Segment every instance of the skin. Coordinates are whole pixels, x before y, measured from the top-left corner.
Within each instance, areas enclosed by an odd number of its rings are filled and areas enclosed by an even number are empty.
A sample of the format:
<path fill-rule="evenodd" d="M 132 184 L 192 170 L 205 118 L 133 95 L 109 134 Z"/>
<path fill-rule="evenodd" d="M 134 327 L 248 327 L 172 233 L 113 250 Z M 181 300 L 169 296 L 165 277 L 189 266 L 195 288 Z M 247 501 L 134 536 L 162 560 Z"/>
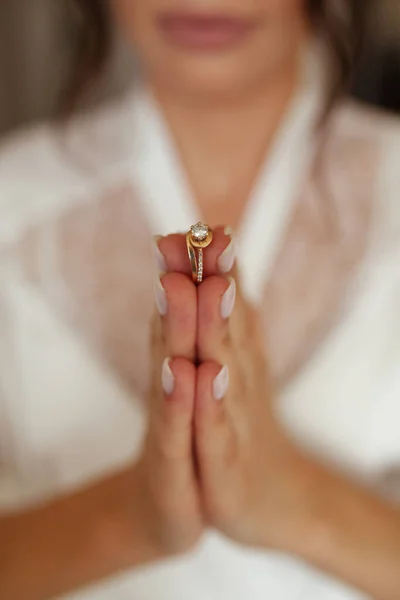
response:
<path fill-rule="evenodd" d="M 155 316 L 152 329 L 152 383 L 148 395 L 149 415 L 148 433 L 140 460 L 123 471 L 51 503 L 0 518 L 0 589 L 5 600 L 43 600 L 74 590 L 124 570 L 185 553 L 196 546 L 206 528 L 213 528 L 241 545 L 287 552 L 356 586 L 378 600 L 398 600 L 400 585 L 400 515 L 397 509 L 300 452 L 286 436 L 270 409 L 274 393 L 258 331 L 258 315 L 244 302 L 235 270 L 221 274 L 219 267 L 221 254 L 230 246 L 231 238 L 218 229 L 212 244 L 205 253 L 205 281 L 197 288 L 190 279 L 184 236 L 175 235 L 160 239 L 159 248 L 167 267 L 161 279 L 167 310 Z M 299 50 L 308 31 L 301 0 L 220 0 L 191 2 L 189 6 L 256 15 L 260 26 L 248 43 L 222 55 L 205 57 L 170 48 L 153 27 L 156 11 L 172 4 L 169 0 L 110 0 L 112 11 L 141 56 L 151 86 L 170 125 L 198 205 L 208 221 L 238 223 L 261 160 L 267 151 L 293 92 Z M 228 275 L 236 279 L 236 301 L 229 318 L 221 317 L 221 303 L 230 283 Z M 219 401 L 213 395 L 215 381 L 224 365 L 229 371 L 229 384 Z M 161 374 L 165 358 L 169 359 L 174 384 L 164 391 Z M 173 6 L 188 6 L 187 2 L 176 0 Z M 220 176 L 225 182 L 221 193 Z"/>

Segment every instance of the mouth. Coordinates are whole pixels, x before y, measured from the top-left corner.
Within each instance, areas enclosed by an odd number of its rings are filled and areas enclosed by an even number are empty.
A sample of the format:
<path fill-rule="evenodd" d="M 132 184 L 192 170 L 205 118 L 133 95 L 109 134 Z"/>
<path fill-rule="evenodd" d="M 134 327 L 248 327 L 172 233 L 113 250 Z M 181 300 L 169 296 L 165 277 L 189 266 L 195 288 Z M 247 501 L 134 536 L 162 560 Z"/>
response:
<path fill-rule="evenodd" d="M 246 40 L 257 27 L 257 22 L 254 20 L 223 15 L 212 15 L 185 13 L 163 13 L 157 20 L 157 24 L 160 30 L 170 43 L 187 49 L 196 50 L 211 51 L 228 49 Z"/>

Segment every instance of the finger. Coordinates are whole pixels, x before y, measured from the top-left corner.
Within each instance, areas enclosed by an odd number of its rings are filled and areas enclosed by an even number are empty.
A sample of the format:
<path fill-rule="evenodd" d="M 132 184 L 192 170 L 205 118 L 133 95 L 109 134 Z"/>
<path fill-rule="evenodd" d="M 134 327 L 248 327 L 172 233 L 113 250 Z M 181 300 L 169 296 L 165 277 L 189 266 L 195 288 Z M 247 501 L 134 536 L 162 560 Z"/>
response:
<path fill-rule="evenodd" d="M 174 357 L 184 357 L 190 360 L 194 360 L 196 348 L 197 306 L 197 291 L 195 285 L 185 276 L 179 273 L 169 273 L 157 279 L 155 286 L 155 297 L 160 319 L 159 338 L 152 341 L 162 346 L 162 359 L 167 356 Z"/>
<path fill-rule="evenodd" d="M 227 273 L 232 270 L 235 260 L 235 245 L 232 230 L 228 227 L 218 227 L 213 230 L 213 240 L 209 246 L 204 250 L 204 276 L 206 277 L 220 273 Z M 165 271 L 172 271 L 182 273 L 191 276 L 191 269 L 187 251 L 186 240 L 186 234 L 174 234 L 164 237 L 158 237 L 155 239 L 157 260 L 160 270 Z"/>
<path fill-rule="evenodd" d="M 220 458 L 228 461 L 233 458 L 237 449 L 237 434 L 233 419 L 229 409 L 229 403 L 224 401 L 229 389 L 229 372 L 228 368 L 211 361 L 207 361 L 198 366 L 195 397 L 195 421 L 196 447 L 200 468 L 204 465 L 204 460 L 211 462 L 206 469 L 218 468 L 217 462 L 207 460 L 211 458 Z"/>
<path fill-rule="evenodd" d="M 230 323 L 236 300 L 236 281 L 232 278 L 224 278 L 220 276 L 214 276 L 206 279 L 198 289 L 198 319 L 197 342 L 198 356 L 201 361 L 211 360 L 221 364 L 225 364 L 230 350 Z"/>
<path fill-rule="evenodd" d="M 181 522 L 183 510 L 198 511 L 198 495 L 193 456 L 193 418 L 196 372 L 194 365 L 185 359 L 170 359 L 166 358 L 159 374 L 160 388 L 150 419 L 148 434 L 143 458 L 148 482 L 152 491 L 151 497 L 158 506 L 161 513 L 167 516 L 172 529 L 165 531 L 165 535 L 174 537 L 175 532 L 174 521 Z"/>
<path fill-rule="evenodd" d="M 172 359 L 166 358 L 163 363 L 159 374 L 160 384 L 160 390 L 152 412 L 149 429 L 153 447 L 156 451 L 160 460 L 167 461 L 179 459 L 187 459 L 191 456 L 192 448 L 192 430 L 196 377 L 196 370 L 193 364 L 188 360 L 181 358 Z"/>

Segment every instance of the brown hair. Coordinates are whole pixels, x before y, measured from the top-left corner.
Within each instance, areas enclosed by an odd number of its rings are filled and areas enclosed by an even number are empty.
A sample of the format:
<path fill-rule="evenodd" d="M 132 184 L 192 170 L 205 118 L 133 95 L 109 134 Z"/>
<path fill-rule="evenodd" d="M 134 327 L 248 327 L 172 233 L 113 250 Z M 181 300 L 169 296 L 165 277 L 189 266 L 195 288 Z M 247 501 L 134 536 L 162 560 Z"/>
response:
<path fill-rule="evenodd" d="M 348 88 L 352 75 L 354 62 L 362 41 L 364 32 L 369 0 L 304 0 L 311 24 L 325 41 L 331 56 L 332 71 L 331 84 L 328 95 L 325 114 L 328 114 L 335 102 Z M 113 43 L 112 24 L 106 0 L 70 0 L 78 10 L 80 27 L 79 42 L 72 77 L 64 97 L 63 112 L 69 114 L 103 73 L 111 56 Z"/>

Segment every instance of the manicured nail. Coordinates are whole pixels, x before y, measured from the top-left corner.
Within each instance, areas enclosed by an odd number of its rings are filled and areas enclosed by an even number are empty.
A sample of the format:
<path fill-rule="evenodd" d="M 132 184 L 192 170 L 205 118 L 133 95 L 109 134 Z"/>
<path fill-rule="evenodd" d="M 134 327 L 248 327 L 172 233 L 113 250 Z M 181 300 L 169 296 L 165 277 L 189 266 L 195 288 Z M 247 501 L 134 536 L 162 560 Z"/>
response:
<path fill-rule="evenodd" d="M 161 316 L 166 316 L 168 309 L 168 304 L 167 295 L 161 281 L 158 276 L 155 282 L 154 289 L 155 300 L 158 311 Z"/>
<path fill-rule="evenodd" d="M 225 227 L 224 232 L 230 239 L 230 242 L 226 248 L 221 254 L 218 259 L 217 264 L 219 271 L 223 273 L 227 273 L 232 270 L 233 266 L 235 262 L 236 255 L 235 244 L 233 236 L 233 230 L 229 227 Z"/>
<path fill-rule="evenodd" d="M 227 319 L 231 316 L 235 304 L 236 294 L 236 283 L 234 279 L 230 276 L 229 281 L 230 282 L 229 286 L 222 297 L 220 307 L 220 314 L 223 319 Z"/>
<path fill-rule="evenodd" d="M 162 386 L 163 390 L 166 395 L 170 395 L 173 393 L 175 385 L 175 378 L 172 371 L 170 367 L 170 358 L 166 358 L 163 363 L 161 376 L 162 382 Z"/>
<path fill-rule="evenodd" d="M 220 401 L 225 395 L 228 389 L 229 385 L 229 370 L 227 366 L 224 366 L 219 373 L 215 378 L 212 385 L 213 389 L 213 395 L 216 401 Z"/>
<path fill-rule="evenodd" d="M 159 248 L 158 242 L 162 239 L 161 235 L 157 235 L 153 237 L 154 250 L 155 258 L 157 266 L 159 272 L 166 272 L 167 270 L 167 265 L 164 257 Z"/>

